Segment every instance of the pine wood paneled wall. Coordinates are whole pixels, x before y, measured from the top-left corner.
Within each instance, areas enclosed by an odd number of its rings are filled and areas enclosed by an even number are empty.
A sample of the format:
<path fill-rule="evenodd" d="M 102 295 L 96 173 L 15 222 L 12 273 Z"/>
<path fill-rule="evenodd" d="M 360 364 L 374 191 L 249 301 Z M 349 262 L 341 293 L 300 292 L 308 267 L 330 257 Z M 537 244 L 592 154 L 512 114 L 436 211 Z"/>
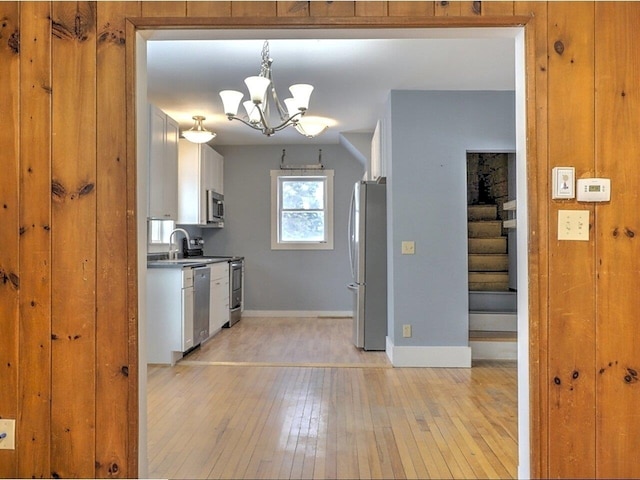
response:
<path fill-rule="evenodd" d="M 137 473 L 137 326 L 134 110 L 131 34 L 133 26 L 156 24 L 342 26 L 506 25 L 522 19 L 527 28 L 529 162 L 530 318 L 532 474 L 543 477 L 640 477 L 637 449 L 640 439 L 637 406 L 640 402 L 640 325 L 635 318 L 640 306 L 640 218 L 638 214 L 640 123 L 640 3 L 624 2 L 339 1 L 143 2 L 32 2 L 0 1 L 0 404 L 0 417 L 17 419 L 17 450 L 0 450 L 0 477 L 134 477 Z M 552 166 L 575 165 L 578 177 L 602 176 L 612 178 L 612 202 L 600 205 L 550 200 L 549 181 Z M 589 210 L 591 235 L 589 242 L 557 242 L 557 210 Z"/>

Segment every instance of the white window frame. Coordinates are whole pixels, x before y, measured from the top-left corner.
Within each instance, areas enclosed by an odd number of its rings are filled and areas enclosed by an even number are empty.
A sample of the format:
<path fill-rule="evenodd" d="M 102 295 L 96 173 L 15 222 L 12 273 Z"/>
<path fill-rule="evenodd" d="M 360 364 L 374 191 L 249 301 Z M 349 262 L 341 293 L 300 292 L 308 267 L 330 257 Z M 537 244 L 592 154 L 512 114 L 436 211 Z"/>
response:
<path fill-rule="evenodd" d="M 334 209 L 333 205 L 334 199 L 334 170 L 320 170 L 316 171 L 308 170 L 271 170 L 271 250 L 333 250 L 334 246 Z M 280 209 L 280 178 L 298 178 L 300 177 L 308 177 L 323 178 L 325 186 L 324 199 L 325 203 L 324 207 L 325 217 L 325 239 L 321 241 L 295 242 L 289 242 L 281 241 L 279 237 L 281 212 Z"/>
<path fill-rule="evenodd" d="M 148 219 L 148 235 L 147 237 L 149 245 L 169 245 L 170 234 L 175 227 L 175 220 L 157 219 Z"/>

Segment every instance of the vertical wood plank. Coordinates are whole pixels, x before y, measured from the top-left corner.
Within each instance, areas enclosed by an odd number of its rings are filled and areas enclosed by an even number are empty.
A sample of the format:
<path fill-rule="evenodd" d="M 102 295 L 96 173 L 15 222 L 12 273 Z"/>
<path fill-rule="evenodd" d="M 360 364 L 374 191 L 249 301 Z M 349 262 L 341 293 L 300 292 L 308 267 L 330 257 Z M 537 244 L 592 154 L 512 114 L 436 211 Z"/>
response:
<path fill-rule="evenodd" d="M 388 16 L 388 1 L 355 1 L 355 15 L 364 17 L 365 16 Z"/>
<path fill-rule="evenodd" d="M 0 7 L 0 80 L 0 114 L 3 119 L 3 126 L 0 130 L 0 163 L 2 170 L 0 177 L 0 390 L 0 418 L 16 419 L 18 415 L 18 389 L 19 299 L 20 278 L 19 263 L 19 102 L 20 95 L 19 80 L 20 57 L 19 50 L 19 2 L 1 2 Z M 17 459 L 15 450 L 0 450 L 0 477 L 9 478 L 17 476 Z"/>
<path fill-rule="evenodd" d="M 23 478 L 48 478 L 51 474 L 50 462 L 51 396 L 51 156 L 51 39 L 50 4 L 46 2 L 23 2 L 21 6 L 21 70 L 21 91 L 30 93 L 21 97 L 21 164 L 20 223 L 22 234 L 20 238 L 20 250 L 29 254 L 20 256 L 20 270 L 22 274 L 20 304 L 20 369 L 19 384 L 20 412 L 17 428 L 21 435 L 20 452 L 18 460 L 18 477 Z"/>
<path fill-rule="evenodd" d="M 128 412 L 129 372 L 138 368 L 129 361 L 128 337 L 127 282 L 127 204 L 121 200 L 127 196 L 126 114 L 126 83 L 124 77 L 111 75 L 115 71 L 124 71 L 126 62 L 125 39 L 125 17 L 139 15 L 139 5 L 133 2 L 98 2 L 97 19 L 98 30 L 97 59 L 97 130 L 102 134 L 98 136 L 96 181 L 97 209 L 96 349 L 96 431 L 101 432 L 96 438 L 96 450 L 95 477 L 100 478 L 134 478 L 138 472 L 129 472 L 127 463 L 128 447 L 128 422 L 138 416 L 136 411 Z"/>
<path fill-rule="evenodd" d="M 51 476 L 89 478 L 95 475 L 95 378 L 96 348 L 95 344 L 96 274 L 96 197 L 95 186 L 96 164 L 96 89 L 95 82 L 96 60 L 96 23 L 94 2 L 54 2 L 52 14 L 52 75 L 54 91 L 52 113 L 52 289 L 52 434 Z"/>
<path fill-rule="evenodd" d="M 549 386 L 549 477 L 595 477 L 595 246 L 593 232 L 589 241 L 557 241 L 558 211 L 562 209 L 589 210 L 591 225 L 594 219 L 593 207 L 575 202 L 552 201 L 549 212 L 549 282 L 548 373 L 547 382 Z M 550 168 L 568 164 L 575 166 L 577 178 L 594 175 L 594 4 L 585 2 L 549 2 L 548 11 L 550 19 L 548 33 L 549 55 L 549 134 L 548 143 Z"/>
<path fill-rule="evenodd" d="M 196 1 L 187 1 L 187 17 L 231 17 L 231 1 Z"/>
<path fill-rule="evenodd" d="M 434 12 L 435 16 L 461 16 L 461 2 L 457 1 L 436 1 L 434 7 Z"/>
<path fill-rule="evenodd" d="M 276 1 L 255 1 L 253 0 L 245 1 L 239 0 L 241 1 L 232 1 L 231 7 L 232 17 L 275 17 L 277 14 Z"/>
<path fill-rule="evenodd" d="M 634 2 L 604 3 L 597 2 L 596 7 L 596 146 L 596 176 L 611 178 L 612 186 L 611 202 L 596 206 L 597 329 L 596 390 L 597 453 L 596 476 L 600 478 L 639 478 L 638 445 L 640 441 L 640 424 L 637 411 L 640 400 L 640 327 L 637 321 L 640 259 L 638 202 L 640 186 L 640 166 L 636 160 L 640 145 L 638 134 L 640 127 L 640 37 L 637 26 L 640 19 L 640 4 Z"/>
<path fill-rule="evenodd" d="M 309 1 L 277 1 L 277 17 L 304 17 L 309 16 L 310 10 Z"/>
<path fill-rule="evenodd" d="M 461 14 L 463 16 L 474 16 L 481 15 L 483 10 L 483 4 L 485 3 L 479 0 L 471 1 L 464 0 L 460 2 Z"/>
<path fill-rule="evenodd" d="M 355 15 L 355 1 L 343 1 L 310 1 L 310 15 L 317 17 L 334 17 L 341 16 L 346 17 Z"/>
<path fill-rule="evenodd" d="M 531 449 L 530 464 L 532 478 L 548 477 L 547 458 L 548 444 L 547 402 L 542 400 L 548 398 L 547 368 L 548 286 L 548 265 L 547 260 L 549 235 L 548 213 L 549 186 L 547 181 L 549 169 L 549 161 L 547 152 L 548 122 L 548 103 L 547 2 L 529 1 L 515 3 L 515 14 L 533 17 L 526 27 L 525 37 L 527 52 L 527 96 L 529 103 L 527 114 L 528 129 L 535 125 L 535 134 L 530 132 L 527 137 L 534 140 L 528 143 L 529 235 L 529 286 L 529 353 L 530 413 L 529 417 Z"/>
<path fill-rule="evenodd" d="M 483 1 L 482 4 L 482 9 L 481 14 L 487 16 L 509 16 L 513 15 L 514 11 L 514 2 L 510 1 Z"/>
<path fill-rule="evenodd" d="M 388 4 L 388 14 L 390 17 L 395 16 L 434 16 L 434 1 L 390 1 Z"/>
<path fill-rule="evenodd" d="M 174 1 L 152 0 L 144 0 L 140 2 L 142 7 L 142 15 L 145 17 L 182 17 L 186 16 L 187 10 L 187 5 L 185 1 Z"/>

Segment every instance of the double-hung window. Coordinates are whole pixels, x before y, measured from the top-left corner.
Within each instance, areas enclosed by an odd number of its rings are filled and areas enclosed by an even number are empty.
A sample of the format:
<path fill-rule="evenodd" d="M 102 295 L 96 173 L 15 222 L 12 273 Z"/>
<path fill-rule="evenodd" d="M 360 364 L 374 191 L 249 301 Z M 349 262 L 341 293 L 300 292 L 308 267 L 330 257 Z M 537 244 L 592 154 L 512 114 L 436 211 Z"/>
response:
<path fill-rule="evenodd" d="M 333 249 L 333 170 L 307 171 L 297 171 L 275 170 L 271 172 L 271 226 L 272 232 L 271 239 L 272 249 Z"/>

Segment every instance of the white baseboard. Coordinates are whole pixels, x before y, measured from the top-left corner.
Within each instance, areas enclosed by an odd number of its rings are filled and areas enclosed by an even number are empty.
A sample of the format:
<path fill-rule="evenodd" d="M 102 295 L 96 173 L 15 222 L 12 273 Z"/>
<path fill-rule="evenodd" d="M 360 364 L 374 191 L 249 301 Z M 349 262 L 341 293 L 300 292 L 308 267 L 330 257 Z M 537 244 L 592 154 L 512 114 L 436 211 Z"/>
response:
<path fill-rule="evenodd" d="M 386 349 L 387 355 L 394 367 L 430 367 L 453 368 L 471 368 L 471 348 L 463 346 L 395 346 L 391 340 L 387 336 Z"/>
<path fill-rule="evenodd" d="M 245 310 L 241 313 L 243 317 L 288 317 L 286 318 L 295 317 L 319 317 L 342 318 L 352 318 L 354 312 L 350 311 L 304 311 L 282 310 Z"/>

